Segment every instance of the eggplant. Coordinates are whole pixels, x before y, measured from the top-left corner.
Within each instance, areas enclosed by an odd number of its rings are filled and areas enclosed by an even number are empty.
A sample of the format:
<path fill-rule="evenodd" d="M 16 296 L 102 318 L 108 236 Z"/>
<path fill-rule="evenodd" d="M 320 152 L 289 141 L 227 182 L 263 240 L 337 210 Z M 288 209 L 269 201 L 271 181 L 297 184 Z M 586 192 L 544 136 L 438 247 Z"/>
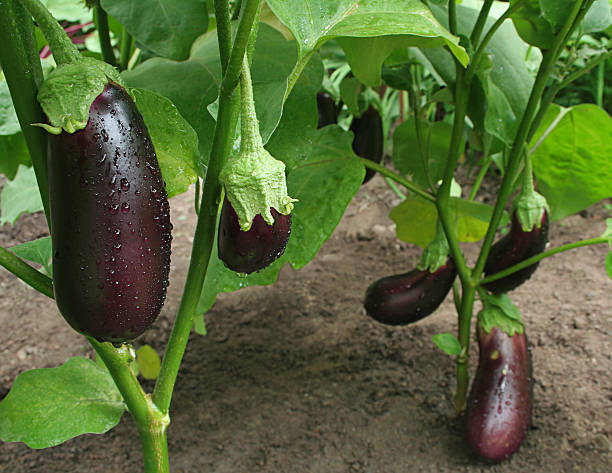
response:
<path fill-rule="evenodd" d="M 318 123 L 317 128 L 321 128 L 331 124 L 336 124 L 342 106 L 336 104 L 335 100 L 327 92 L 319 92 L 317 95 Z"/>
<path fill-rule="evenodd" d="M 384 145 L 382 119 L 378 111 L 374 107 L 370 106 L 360 117 L 355 117 L 351 124 L 350 129 L 354 134 L 354 138 L 352 144 L 352 148 L 356 155 L 370 160 L 376 163 L 381 163 L 383 155 L 383 143 Z M 368 182 L 375 174 L 374 170 L 367 168 L 363 183 Z"/>
<path fill-rule="evenodd" d="M 71 134 L 48 135 L 48 173 L 53 255 L 53 276 L 55 299 L 62 316 L 75 330 L 98 340 L 118 343 L 133 339 L 149 328 L 159 314 L 165 299 L 169 273 L 172 235 L 167 195 L 154 148 L 145 123 L 129 93 L 120 85 L 110 82 L 91 105 L 87 127 Z"/>
<path fill-rule="evenodd" d="M 450 257 L 445 264 L 432 273 L 428 269 L 423 270 L 415 269 L 407 273 L 389 276 L 378 280 L 371 284 L 366 291 L 364 306 L 368 315 L 379 322 L 389 325 L 406 325 L 420 320 L 434 312 L 445 298 L 452 286 L 457 273 L 454 261 Z"/>
<path fill-rule="evenodd" d="M 494 462 L 498 462 L 511 456 L 519 447 L 523 441 L 531 422 L 532 408 L 532 365 L 525 332 L 521 333 L 516 332 L 510 336 L 497 327 L 493 327 L 490 333 L 486 332 L 482 326 L 478 324 L 477 334 L 480 352 L 477 372 L 468 398 L 467 413 L 467 441 L 472 450 L 483 459 Z"/>
<path fill-rule="evenodd" d="M 548 242 L 549 230 L 549 215 L 545 209 L 542 216 L 540 227 L 535 227 L 530 231 L 524 232 L 514 211 L 512 217 L 511 229 L 508 234 L 492 245 L 484 270 L 485 276 L 494 274 L 508 268 L 540 253 L 544 250 Z M 516 288 L 529 279 L 538 267 L 539 261 L 531 265 L 503 278 L 483 285 L 488 291 L 496 294 L 508 292 Z"/>
<path fill-rule="evenodd" d="M 251 228 L 245 232 L 240 228 L 239 219 L 232 205 L 226 197 L 223 204 L 220 218 L 218 238 L 218 255 L 227 267 L 235 272 L 248 274 L 263 269 L 281 256 L 284 252 L 291 233 L 291 215 L 284 215 L 271 208 L 271 213 L 274 219 L 273 225 L 267 224 L 261 215 L 257 214 L 253 220 Z"/>

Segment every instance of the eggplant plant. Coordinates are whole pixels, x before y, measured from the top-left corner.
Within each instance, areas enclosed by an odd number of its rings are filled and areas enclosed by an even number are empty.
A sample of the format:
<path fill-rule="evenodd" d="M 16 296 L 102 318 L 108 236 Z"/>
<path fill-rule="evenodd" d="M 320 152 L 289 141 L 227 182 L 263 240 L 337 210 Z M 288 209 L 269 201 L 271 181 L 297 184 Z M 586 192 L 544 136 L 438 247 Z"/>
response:
<path fill-rule="evenodd" d="M 203 333 L 204 317 L 219 293 L 275 282 L 285 263 L 298 270 L 309 263 L 332 233 L 369 172 L 382 175 L 403 200 L 391 212 L 400 239 L 425 249 L 416 269 L 375 281 L 366 292 L 365 309 L 374 320 L 406 330 L 436 310 L 452 290 L 458 314 L 456 329 L 435 336 L 433 341 L 456 361 L 455 409 L 458 415 L 467 409 L 466 444 L 482 458 L 495 461 L 510 457 L 520 445 L 529 427 L 532 405 L 530 356 L 521 315 L 505 293 L 526 282 L 542 259 L 581 246 L 612 243 L 612 223 L 604 235 L 547 249 L 548 234 L 559 220 L 611 195 L 612 164 L 601 143 L 609 144 L 610 115 L 594 104 L 562 108 L 554 103 L 560 92 L 611 57 L 610 48 L 588 57 L 569 47 L 586 32 L 598 34 L 612 24 L 610 5 L 606 0 L 480 2 L 267 0 L 268 13 L 261 16 L 262 0 L 185 0 L 179 8 L 146 10 L 135 0 L 89 0 L 99 45 L 78 41 L 89 22 L 64 27 L 39 0 L 0 1 L 1 110 L 0 119 L 0 168 L 15 189 L 26 175 L 36 182 L 38 199 L 12 199 L 2 193 L 3 219 L 14 222 L 21 213 L 45 211 L 51 237 L 28 242 L 36 251 L 0 248 L 0 265 L 34 289 L 54 300 L 65 320 L 91 344 L 101 363 L 77 356 L 60 367 L 23 373 L 0 403 L 0 440 L 48 449 L 80 434 L 108 432 L 127 410 L 138 429 L 146 473 L 169 473 L 167 438 L 172 396 L 191 330 Z M 185 284 L 155 384 L 148 394 L 137 377 L 136 338 L 156 322 L 168 287 L 172 232 L 168 200 L 195 184 L 197 221 Z M 476 298 L 484 304 L 476 325 L 481 357 L 471 391 L 468 363 Z M 492 169 L 502 177 L 492 206 L 477 201 L 482 181 Z M 336 87 L 354 118 L 353 125 L 338 123 L 338 99 L 321 94 Z M 468 192 L 454 180 L 460 164 L 479 170 Z M 382 104 L 376 113 L 359 109 L 363 86 Z M 475 263 L 469 266 L 460 244 L 479 244 Z M 392 147 L 393 169 L 375 160 Z M 567 146 L 583 140 L 580 157 L 568 156 Z M 496 411 L 499 400 L 509 400 L 510 407 Z M 510 233 L 494 240 L 511 220 Z M 612 255 L 606 263 L 612 275 Z"/>

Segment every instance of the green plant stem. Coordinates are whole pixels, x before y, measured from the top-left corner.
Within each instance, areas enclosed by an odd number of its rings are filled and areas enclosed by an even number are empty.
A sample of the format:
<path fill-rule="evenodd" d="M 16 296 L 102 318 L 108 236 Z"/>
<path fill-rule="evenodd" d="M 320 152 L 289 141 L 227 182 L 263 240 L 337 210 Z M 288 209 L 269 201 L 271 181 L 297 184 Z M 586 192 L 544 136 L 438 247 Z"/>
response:
<path fill-rule="evenodd" d="M 98 2 L 94 9 L 94 21 L 98 34 L 102 56 L 105 62 L 117 68 L 117 63 L 113 48 L 111 44 L 108 20 L 108 15 Z"/>
<path fill-rule="evenodd" d="M 53 299 L 54 298 L 53 289 L 53 284 L 52 279 L 45 275 L 26 263 L 7 249 L 0 247 L 0 265 L 39 292 Z"/>
<path fill-rule="evenodd" d="M 153 395 L 153 401 L 163 414 L 168 413 L 175 382 L 191 329 L 208 267 L 216 230 L 216 224 L 221 188 L 219 181 L 219 174 L 231 150 L 238 114 L 238 95 L 234 93 L 239 77 L 251 30 L 261 1 L 256 0 L 243 3 L 240 21 L 221 89 L 219 108 L 209 164 L 203 188 L 202 199 L 195 232 L 190 263 L 180 305 L 163 360 L 160 372 Z M 218 30 L 218 34 L 229 31 L 229 27 Z M 220 43 L 225 40 L 220 38 Z"/>
<path fill-rule="evenodd" d="M 43 80 L 43 75 L 34 32 L 34 26 L 30 15 L 19 1 L 0 1 L 0 65 L 5 76 L 11 95 L 12 100 L 28 149 L 34 169 L 46 217 L 49 223 L 49 201 L 47 175 L 46 150 L 46 132 L 39 127 L 31 126 L 32 123 L 44 123 L 46 118 L 36 98 L 39 87 Z"/>
<path fill-rule="evenodd" d="M 599 63 L 597 70 L 597 86 L 595 96 L 595 101 L 598 106 L 601 107 L 603 106 L 604 89 L 605 71 L 605 63 Z"/>
<path fill-rule="evenodd" d="M 610 242 L 609 237 L 597 237 L 595 238 L 582 240 L 563 245 L 546 251 L 522 261 L 497 273 L 488 276 L 480 280 L 480 284 L 481 286 L 505 277 L 515 272 L 527 267 L 544 259 L 559 253 L 585 246 L 608 243 Z"/>
<path fill-rule="evenodd" d="M 288 77 L 287 84 L 287 88 L 283 100 L 284 103 L 290 94 L 292 90 L 302 73 L 305 67 L 308 63 L 314 54 L 315 54 L 316 50 L 311 50 L 303 57 L 297 62 Z"/>
<path fill-rule="evenodd" d="M 384 179 L 393 192 L 402 200 L 406 200 L 406 195 L 399 189 L 393 180 L 388 177 L 385 177 Z"/>
<path fill-rule="evenodd" d="M 62 27 L 43 4 L 38 0 L 19 0 L 31 14 L 38 23 L 40 28 L 48 42 L 54 58 L 58 65 L 80 62 L 81 58 L 80 54 Z"/>
<path fill-rule="evenodd" d="M 248 150 L 255 151 L 263 148 L 262 139 L 259 130 L 259 123 L 256 115 L 252 84 L 249 66 L 249 62 L 246 53 L 243 60 L 243 67 L 240 79 L 241 111 L 241 152 Z"/>
<path fill-rule="evenodd" d="M 476 287 L 463 285 L 463 291 L 459 316 L 459 322 L 458 339 L 461 346 L 461 354 L 457 357 L 456 364 L 456 371 L 457 385 L 454 398 L 455 408 L 455 412 L 458 414 L 465 408 L 469 383 L 469 374 L 468 367 L 471 327 L 471 322 L 473 314 L 473 309 L 475 297 Z"/>
<path fill-rule="evenodd" d="M 217 22 L 217 33 L 222 70 L 222 74 L 225 75 L 230 57 L 232 46 L 232 40 L 230 23 L 229 0 L 214 0 L 215 17 Z"/>
<path fill-rule="evenodd" d="M 405 187 L 410 191 L 424 199 L 435 203 L 436 200 L 434 196 L 421 188 L 415 184 L 383 166 L 366 158 L 357 157 L 366 167 L 378 172 L 385 177 L 390 179 Z"/>
<path fill-rule="evenodd" d="M 449 0 L 448 12 L 449 30 L 453 35 L 457 35 L 457 20 L 456 5 L 456 1 L 454 0 Z"/>
<path fill-rule="evenodd" d="M 479 13 L 477 20 L 473 28 L 472 32 L 470 36 L 470 40 L 473 48 L 477 45 L 479 41 L 491 8 L 494 0 L 484 0 L 484 2 Z"/>
<path fill-rule="evenodd" d="M 142 444 L 145 473 L 169 473 L 166 432 L 170 421 L 168 416 L 160 411 L 151 401 L 144 391 L 125 359 L 111 343 L 102 343 L 90 337 L 86 337 L 106 366 L 121 394 L 138 428 Z"/>
<path fill-rule="evenodd" d="M 484 163 L 481 167 L 478 174 L 470 193 L 469 200 L 474 200 L 475 197 L 486 174 L 492 162 L 492 158 L 490 154 L 486 154 Z"/>
<path fill-rule="evenodd" d="M 119 70 L 123 71 L 127 69 L 130 58 L 133 45 L 133 38 L 128 31 L 123 27 L 120 45 L 120 57 Z"/>
<path fill-rule="evenodd" d="M 528 134 L 541 97 L 567 35 L 581 7 L 579 1 L 573 8 L 570 16 L 560 32 L 556 37 L 551 48 L 545 53 L 533 86 L 531 93 L 511 149 L 508 162 L 490 222 L 475 266 L 472 272 L 472 283 L 476 284 L 480 278 L 500 221 L 502 217 L 505 205 L 513 189 L 513 178 L 516 174 L 521 162 L 521 158 Z"/>

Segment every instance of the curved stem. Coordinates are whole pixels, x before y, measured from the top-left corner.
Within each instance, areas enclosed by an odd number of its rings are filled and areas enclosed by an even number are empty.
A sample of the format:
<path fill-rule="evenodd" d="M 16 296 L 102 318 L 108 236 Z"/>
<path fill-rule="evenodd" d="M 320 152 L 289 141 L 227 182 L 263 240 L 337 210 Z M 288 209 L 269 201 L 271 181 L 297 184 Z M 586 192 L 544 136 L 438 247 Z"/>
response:
<path fill-rule="evenodd" d="M 113 48 L 111 44 L 108 20 L 108 15 L 98 2 L 94 9 L 94 21 L 98 35 L 102 54 L 104 61 L 117 68 L 117 63 Z"/>
<path fill-rule="evenodd" d="M 32 123 L 44 123 L 46 118 L 36 98 L 39 87 L 43 80 L 43 75 L 34 32 L 34 27 L 31 16 L 18 1 L 0 1 L 0 65 L 5 76 L 11 95 L 12 100 L 28 149 L 34 169 L 46 217 L 49 223 L 49 201 L 47 175 L 46 150 L 46 132 L 39 127 L 31 126 Z"/>
<path fill-rule="evenodd" d="M 0 265 L 29 285 L 41 293 L 52 299 L 54 298 L 52 279 L 45 275 L 26 263 L 7 249 L 0 247 Z"/>
<path fill-rule="evenodd" d="M 553 255 L 566 251 L 582 247 L 591 245 L 609 243 L 610 241 L 609 237 L 598 237 L 596 238 L 582 240 L 563 245 L 543 252 L 499 272 L 488 276 L 479 281 L 480 285 L 483 285 L 503 278 L 513 273 L 529 266 Z"/>
<path fill-rule="evenodd" d="M 390 179 L 405 187 L 412 192 L 422 198 L 431 202 L 435 203 L 436 200 L 434 196 L 421 188 L 415 184 L 383 166 L 368 159 L 357 156 L 357 157 L 366 167 L 378 172 L 385 177 Z"/>
<path fill-rule="evenodd" d="M 54 59 L 58 65 L 73 63 L 81 60 L 80 54 L 62 27 L 43 4 L 38 0 L 20 0 L 21 2 L 34 18 L 37 22 L 46 39 L 53 54 Z"/>

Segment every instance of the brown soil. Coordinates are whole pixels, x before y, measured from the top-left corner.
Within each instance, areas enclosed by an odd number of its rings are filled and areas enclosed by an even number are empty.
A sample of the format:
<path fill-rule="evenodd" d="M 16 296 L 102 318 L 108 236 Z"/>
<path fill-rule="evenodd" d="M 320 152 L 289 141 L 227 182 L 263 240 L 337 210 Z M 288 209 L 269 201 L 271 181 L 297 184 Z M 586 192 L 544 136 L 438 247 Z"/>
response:
<path fill-rule="evenodd" d="M 396 241 L 392 223 L 387 216 L 395 197 L 378 176 L 360 190 L 341 223 L 314 261 L 298 272 L 285 267 L 275 286 L 251 288 L 221 296 L 206 317 L 208 336 L 191 336 L 172 404 L 169 449 L 173 473 L 269 473 L 540 472 L 612 472 L 612 361 L 610 291 L 612 287 L 603 264 L 608 248 L 604 245 L 567 252 L 544 261 L 530 281 L 511 294 L 525 319 L 532 346 L 535 375 L 533 424 L 521 449 L 511 459 L 496 466 L 480 462 L 468 452 L 464 443 L 462 420 L 453 416 L 454 367 L 451 359 L 435 347 L 430 339 L 436 333 L 453 330 L 455 315 L 450 296 L 435 314 L 413 326 L 390 329 L 367 318 L 361 305 L 365 288 L 377 278 L 411 269 L 419 256 L 417 248 Z M 7 393 L 18 373 L 37 367 L 53 367 L 76 355 L 93 355 L 86 341 L 68 328 L 52 303 L 3 270 L 0 274 L 0 399 Z M 21 444 L 0 444 L 0 473 L 24 473 L 142 471 L 142 459 L 136 430 L 127 412 L 118 426 L 104 436 L 84 435 L 51 449 L 34 451 Z M 167 340 L 187 267 L 194 220 L 191 193 L 172 200 L 174 232 L 172 280 L 168 300 L 158 321 L 136 344 L 149 343 L 161 353 Z M 551 227 L 552 246 L 602 234 L 608 213 L 601 204 Z M 2 228 L 0 244 L 7 246 L 45 234 L 44 218 L 36 216 L 21 219 L 17 226 Z M 469 259 L 475 257 L 475 247 L 464 246 Z M 473 370 L 477 352 L 473 343 L 471 362 Z"/>

